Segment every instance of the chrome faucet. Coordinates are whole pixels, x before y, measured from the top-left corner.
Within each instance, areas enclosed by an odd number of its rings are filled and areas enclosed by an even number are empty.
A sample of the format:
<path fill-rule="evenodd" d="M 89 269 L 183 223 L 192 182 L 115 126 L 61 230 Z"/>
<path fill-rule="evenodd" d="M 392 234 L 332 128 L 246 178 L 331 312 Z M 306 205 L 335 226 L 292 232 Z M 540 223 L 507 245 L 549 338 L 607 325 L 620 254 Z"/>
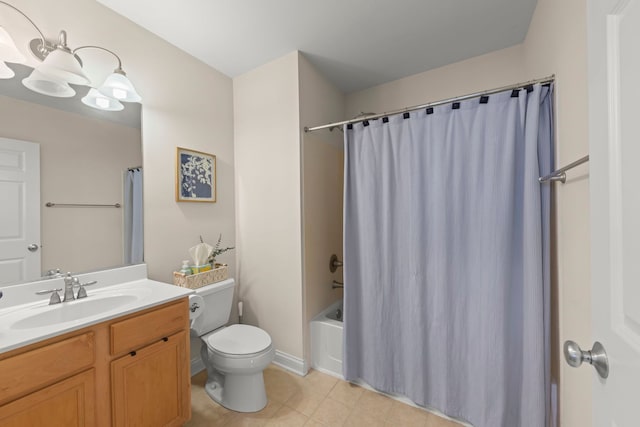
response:
<path fill-rule="evenodd" d="M 63 302 L 65 302 L 75 300 L 75 298 L 73 290 L 73 286 L 78 282 L 77 278 L 72 277 L 70 272 L 69 271 L 64 279 L 65 288 L 64 286 L 64 293 Z"/>
<path fill-rule="evenodd" d="M 93 281 L 81 284 L 78 278 L 71 276 L 70 271 L 64 278 L 65 287 L 64 288 L 64 295 L 62 301 L 58 293 L 63 290 L 61 288 L 44 290 L 36 292 L 37 295 L 42 295 L 51 293 L 51 297 L 49 303 L 49 305 L 57 304 L 78 299 L 87 298 L 87 293 L 84 287 L 97 284 L 97 281 Z M 79 287 L 77 295 L 76 297 L 73 290 L 75 286 Z M 0 290 L 0 299 L 3 293 Z"/>
<path fill-rule="evenodd" d="M 63 277 L 63 275 L 61 272 L 60 268 L 55 268 L 57 269 L 51 269 L 46 271 L 42 277 L 45 278 L 56 278 Z"/>
<path fill-rule="evenodd" d="M 77 278 L 74 278 L 74 284 L 77 284 L 79 287 L 76 298 L 77 299 L 87 298 L 87 295 L 85 287 L 97 284 L 96 280 L 81 284 Z"/>

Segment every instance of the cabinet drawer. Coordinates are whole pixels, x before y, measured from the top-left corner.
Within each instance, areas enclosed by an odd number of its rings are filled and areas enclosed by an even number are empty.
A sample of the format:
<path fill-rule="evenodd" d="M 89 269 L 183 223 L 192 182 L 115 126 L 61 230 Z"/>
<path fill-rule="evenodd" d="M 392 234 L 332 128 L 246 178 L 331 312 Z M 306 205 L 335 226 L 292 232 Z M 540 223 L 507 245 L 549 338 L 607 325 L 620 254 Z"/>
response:
<path fill-rule="evenodd" d="M 174 304 L 114 323 L 110 326 L 111 342 L 111 354 L 116 355 L 137 349 L 145 345 L 184 329 L 188 329 L 188 304 L 186 298 Z"/>
<path fill-rule="evenodd" d="M 46 345 L 0 361 L 0 405 L 20 396 L 58 381 L 92 366 L 95 359 L 95 342 L 93 333 L 89 332 L 51 344 Z"/>
<path fill-rule="evenodd" d="M 95 407 L 95 370 L 91 369 L 85 372 L 76 375 L 30 394 L 22 398 L 0 407 L 0 425 L 4 427 L 50 426 L 67 426 L 90 427 L 94 426 L 96 418 Z"/>

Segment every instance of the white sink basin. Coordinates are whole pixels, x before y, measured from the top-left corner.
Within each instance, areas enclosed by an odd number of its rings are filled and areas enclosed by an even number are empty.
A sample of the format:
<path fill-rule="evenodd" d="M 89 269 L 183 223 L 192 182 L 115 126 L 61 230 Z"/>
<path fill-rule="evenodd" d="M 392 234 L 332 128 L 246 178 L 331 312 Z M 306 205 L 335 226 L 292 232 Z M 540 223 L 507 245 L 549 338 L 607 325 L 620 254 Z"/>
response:
<path fill-rule="evenodd" d="M 108 312 L 119 311 L 139 302 L 150 296 L 152 290 L 143 288 L 126 288 L 112 289 L 106 288 L 95 292 L 85 298 L 78 300 L 51 305 L 38 305 L 19 311 L 15 311 L 12 319 L 7 319 L 8 329 L 23 330 L 49 327 L 96 317 Z"/>
<path fill-rule="evenodd" d="M 55 324 L 68 322 L 77 320 L 119 308 L 126 305 L 137 301 L 138 297 L 134 295 L 111 295 L 93 299 L 87 299 L 66 303 L 57 304 L 44 311 L 39 312 L 25 317 L 12 324 L 12 329 L 21 329 L 38 328 Z"/>
<path fill-rule="evenodd" d="M 0 302 L 0 354 L 30 344 L 156 306 L 187 297 L 193 290 L 159 282 L 146 278 L 147 271 L 144 264 L 78 275 L 80 282 L 99 281 L 95 287 L 87 288 L 88 297 L 78 300 L 49 305 L 49 295 L 35 295 L 39 290 L 63 287 L 62 279 L 46 280 L 11 286 L 3 289 L 4 295 Z"/>

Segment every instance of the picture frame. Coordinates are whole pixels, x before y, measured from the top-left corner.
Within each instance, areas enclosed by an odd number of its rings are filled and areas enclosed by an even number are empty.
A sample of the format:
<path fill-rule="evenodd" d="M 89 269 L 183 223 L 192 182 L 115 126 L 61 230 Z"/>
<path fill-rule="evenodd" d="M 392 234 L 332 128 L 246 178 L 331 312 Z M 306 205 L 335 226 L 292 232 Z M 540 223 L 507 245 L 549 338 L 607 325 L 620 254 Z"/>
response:
<path fill-rule="evenodd" d="M 216 155 L 193 150 L 181 147 L 177 147 L 176 190 L 176 202 L 195 202 L 216 203 L 217 183 L 216 174 Z"/>

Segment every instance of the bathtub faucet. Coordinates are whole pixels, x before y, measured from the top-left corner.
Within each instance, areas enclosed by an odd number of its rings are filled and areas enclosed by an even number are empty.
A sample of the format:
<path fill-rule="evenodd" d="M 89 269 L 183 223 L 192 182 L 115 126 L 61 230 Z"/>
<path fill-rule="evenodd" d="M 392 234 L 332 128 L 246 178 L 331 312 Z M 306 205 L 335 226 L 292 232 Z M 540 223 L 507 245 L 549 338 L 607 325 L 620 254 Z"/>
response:
<path fill-rule="evenodd" d="M 330 267 L 330 272 L 334 273 L 337 269 L 338 267 L 342 267 L 343 266 L 343 262 L 339 261 L 337 256 L 336 254 L 332 254 L 330 258 L 329 269 Z"/>
<path fill-rule="evenodd" d="M 335 280 L 333 280 L 332 287 L 332 289 L 340 288 L 344 288 L 344 284 Z"/>

